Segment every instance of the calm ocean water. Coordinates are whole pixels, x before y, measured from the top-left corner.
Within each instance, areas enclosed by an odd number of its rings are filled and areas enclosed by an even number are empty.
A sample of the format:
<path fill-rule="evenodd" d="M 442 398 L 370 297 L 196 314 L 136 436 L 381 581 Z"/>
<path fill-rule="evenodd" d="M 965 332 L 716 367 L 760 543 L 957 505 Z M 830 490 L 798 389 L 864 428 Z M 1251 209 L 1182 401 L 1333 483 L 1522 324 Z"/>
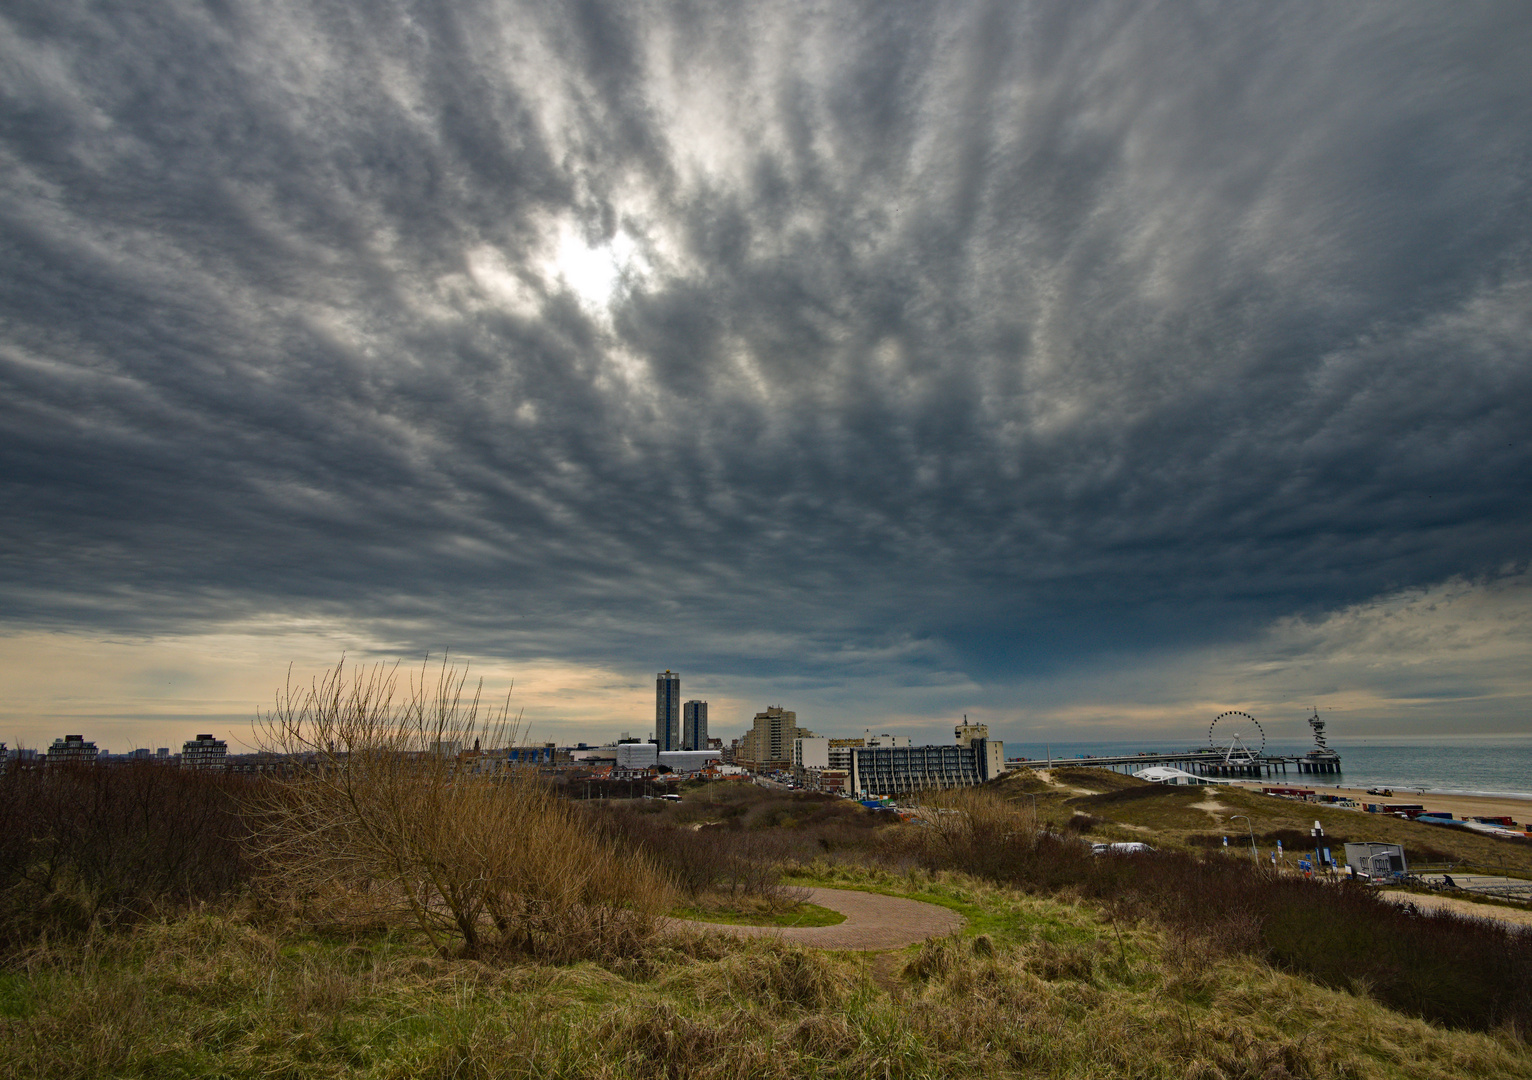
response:
<path fill-rule="evenodd" d="M 1330 740 L 1342 759 L 1343 773 L 1337 776 L 1302 776 L 1290 770 L 1286 778 L 1309 786 L 1388 787 L 1402 792 L 1423 788 L 1432 793 L 1509 795 L 1532 799 L 1532 737 L 1486 737 L 1479 740 L 1404 740 L 1352 741 Z M 1050 750 L 1055 760 L 1083 755 L 1108 756 L 1149 751 L 1172 752 L 1198 744 L 1161 740 L 1150 742 L 1027 744 L 1006 743 L 1007 757 L 1044 758 Z M 1266 747 L 1269 754 L 1303 754 L 1313 743 L 1272 743 Z"/>

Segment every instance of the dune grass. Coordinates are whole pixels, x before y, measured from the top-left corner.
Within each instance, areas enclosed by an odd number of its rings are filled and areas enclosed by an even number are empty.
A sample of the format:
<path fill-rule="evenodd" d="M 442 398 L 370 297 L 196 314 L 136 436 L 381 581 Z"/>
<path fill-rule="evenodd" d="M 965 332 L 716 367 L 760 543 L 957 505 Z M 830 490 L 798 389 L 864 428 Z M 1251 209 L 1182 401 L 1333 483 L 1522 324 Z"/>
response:
<path fill-rule="evenodd" d="M 1480 973 L 1477 931 L 1437 948 L 1457 930 L 1406 925 L 1397 912 L 1357 908 L 1332 938 L 1317 934 L 1306 893 L 1256 911 L 1245 923 L 1177 917 L 1177 910 L 1228 909 L 1257 900 L 1182 853 L 1148 860 L 1095 861 L 1070 837 L 1030 841 L 1031 791 L 1011 804 L 982 793 L 944 796 L 967 815 L 934 815 L 935 824 L 868 827 L 855 809 L 817 800 L 645 807 L 603 825 L 610 840 L 647 849 L 700 911 L 711 894 L 766 911 L 801 884 L 864 889 L 940 904 L 966 916 L 961 933 L 885 954 L 811 952 L 776 940 L 661 932 L 638 948 L 562 950 L 439 949 L 411 919 L 323 921 L 315 907 L 254 891 L 202 899 L 69 932 L 24 935 L 0 959 L 0 1077 L 596 1077 L 600 1078 L 925 1077 L 1491 1078 L 1532 1076 L 1532 1049 L 1512 1018 L 1495 1023 L 1429 1011 L 1337 959 L 1357 950 L 1356 930 L 1367 953 L 1450 979 Z M 1039 819 L 1071 820 L 1083 798 L 1106 831 L 1110 815 L 1154 806 L 1129 783 L 1041 793 Z M 689 829 L 738 804 L 740 826 Z M 724 852 L 737 862 L 710 866 L 689 885 L 681 871 Z M 1174 795 L 1173 812 L 1205 811 Z M 706 815 L 676 827 L 666 823 L 684 812 Z M 1446 995 L 1470 1001 L 1477 985 Z M 1245 926 L 1249 941 L 1219 934 Z"/>
<path fill-rule="evenodd" d="M 1325 989 L 1248 959 L 1215 956 L 1140 926 L 1115 932 L 1090 906 L 1022 895 L 955 875 L 872 874 L 859 884 L 894 889 L 994 913 L 991 926 L 897 952 L 879 974 L 880 955 L 818 953 L 767 939 L 663 938 L 642 962 L 496 965 L 439 957 L 414 936 L 386 932 L 326 935 L 236 912 L 197 915 L 33 953 L 0 984 L 0 1075 L 68 1080 L 86 1077 L 596 1077 L 603 1078 L 1102 1077 L 1510 1078 L 1532 1074 L 1532 1052 L 1509 1032 L 1452 1032 L 1391 1012 L 1364 996 Z M 843 888 L 860 882 L 818 869 Z"/>
<path fill-rule="evenodd" d="M 1451 861 L 1462 868 L 1532 877 L 1532 842 L 1498 838 L 1343 808 L 1271 797 L 1244 788 L 1217 785 L 1182 788 L 1151 784 L 1102 769 L 1074 768 L 1054 770 L 1055 786 L 1035 792 L 1035 778 L 1023 791 L 1008 779 L 994 787 L 1029 815 L 1035 793 L 1041 818 L 1062 824 L 1078 813 L 1102 819 L 1106 826 L 1092 831 L 1103 839 L 1145 839 L 1144 830 L 1150 831 L 1157 846 L 1205 849 L 1227 835 L 1232 847 L 1244 837 L 1247 851 L 1251 826 L 1264 859 L 1280 836 L 1290 852 L 1298 842 L 1305 845 L 1314 821 L 1320 821 L 1333 849 L 1344 840 L 1399 843 L 1418 861 Z M 1093 792 L 1087 796 L 1069 789 L 1078 787 Z M 1197 804 L 1219 804 L 1222 809 L 1205 808 Z"/>

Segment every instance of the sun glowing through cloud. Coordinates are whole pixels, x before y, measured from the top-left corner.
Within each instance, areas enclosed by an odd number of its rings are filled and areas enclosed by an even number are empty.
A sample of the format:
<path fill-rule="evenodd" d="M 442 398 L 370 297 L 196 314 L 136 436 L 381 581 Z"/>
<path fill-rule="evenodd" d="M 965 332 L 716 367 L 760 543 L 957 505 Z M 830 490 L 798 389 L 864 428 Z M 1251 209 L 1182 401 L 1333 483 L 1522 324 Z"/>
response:
<path fill-rule="evenodd" d="M 556 277 L 587 306 L 599 310 L 607 308 L 630 275 L 643 273 L 646 268 L 636 245 L 627 233 L 619 229 L 611 239 L 591 246 L 577 227 L 567 224 L 560 230 L 554 255 L 548 266 L 550 276 Z"/>

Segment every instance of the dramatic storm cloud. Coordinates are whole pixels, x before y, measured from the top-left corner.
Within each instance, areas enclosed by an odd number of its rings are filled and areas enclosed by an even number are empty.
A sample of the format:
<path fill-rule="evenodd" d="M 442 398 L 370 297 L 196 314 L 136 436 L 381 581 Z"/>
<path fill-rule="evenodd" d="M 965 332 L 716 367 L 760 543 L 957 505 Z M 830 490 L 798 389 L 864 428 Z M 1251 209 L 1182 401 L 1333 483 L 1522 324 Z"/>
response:
<path fill-rule="evenodd" d="M 1341 611 L 1451 581 L 1481 586 L 1525 570 L 1532 532 L 1532 14 L 1522 6 L 868 3 L 151 3 L 18 2 L 0 12 L 0 602 L 9 631 L 173 636 L 290 618 L 358 628 L 405 651 L 446 644 L 480 656 L 644 673 L 670 665 L 722 682 L 955 687 L 936 707 L 1119 659 L 1259 640 L 1283 619 L 1336 628 Z"/>

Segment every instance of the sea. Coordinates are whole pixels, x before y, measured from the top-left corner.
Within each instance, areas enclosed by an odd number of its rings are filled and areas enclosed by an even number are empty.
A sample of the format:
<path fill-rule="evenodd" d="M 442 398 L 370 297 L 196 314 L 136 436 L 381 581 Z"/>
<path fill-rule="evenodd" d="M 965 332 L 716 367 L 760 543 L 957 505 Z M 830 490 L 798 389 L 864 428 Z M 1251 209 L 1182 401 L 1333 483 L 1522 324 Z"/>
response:
<path fill-rule="evenodd" d="M 1285 779 L 1310 787 L 1387 787 L 1398 793 L 1413 791 L 1432 794 L 1477 795 L 1532 799 L 1532 735 L 1445 739 L 1429 738 L 1330 739 L 1330 746 L 1341 755 L 1342 774 L 1309 775 L 1290 770 Z M 1165 739 L 1153 741 L 1085 743 L 1005 743 L 1006 757 L 1068 759 L 1182 751 L 1200 744 Z M 1273 743 L 1267 743 L 1266 754 L 1301 755 L 1313 748 L 1313 742 Z"/>

